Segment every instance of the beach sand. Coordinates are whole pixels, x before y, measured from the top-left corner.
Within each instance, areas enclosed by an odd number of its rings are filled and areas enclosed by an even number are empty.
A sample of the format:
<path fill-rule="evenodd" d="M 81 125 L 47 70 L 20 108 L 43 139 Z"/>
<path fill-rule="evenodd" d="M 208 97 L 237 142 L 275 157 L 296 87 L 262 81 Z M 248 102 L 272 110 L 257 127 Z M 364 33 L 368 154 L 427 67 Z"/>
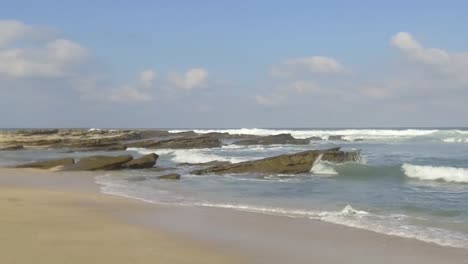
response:
<path fill-rule="evenodd" d="M 1 172 L 3 180 L 8 179 L 9 184 L 3 183 L 0 188 L 0 263 L 4 264 L 23 263 L 50 264 L 81 263 L 110 263 L 114 264 L 145 263 L 241 263 L 241 259 L 229 257 L 215 249 L 172 235 L 153 229 L 145 228 L 125 223 L 113 217 L 113 213 L 123 210 L 127 213 L 137 212 L 146 208 L 141 203 L 117 197 L 74 191 L 69 189 L 62 191 L 55 189 L 47 190 L 37 186 L 33 187 L 25 187 L 24 182 L 20 182 L 17 186 L 13 186 L 11 176 L 17 174 L 7 170 Z M 33 172 L 29 171 L 20 173 L 24 177 L 34 177 Z M 45 173 L 39 173 L 40 178 L 45 178 Z M 58 179 L 54 176 L 50 176 L 51 180 Z"/>
<path fill-rule="evenodd" d="M 461 264 L 468 263 L 468 250 L 438 246 L 434 244 L 311 220 L 258 214 L 225 209 L 154 205 L 111 195 L 99 194 L 99 189 L 93 182 L 94 173 L 54 173 L 32 170 L 0 169 L 0 249 L 0 263 L 172 263 L 314 263 L 327 264 L 350 263 L 369 264 L 382 263 Z"/>

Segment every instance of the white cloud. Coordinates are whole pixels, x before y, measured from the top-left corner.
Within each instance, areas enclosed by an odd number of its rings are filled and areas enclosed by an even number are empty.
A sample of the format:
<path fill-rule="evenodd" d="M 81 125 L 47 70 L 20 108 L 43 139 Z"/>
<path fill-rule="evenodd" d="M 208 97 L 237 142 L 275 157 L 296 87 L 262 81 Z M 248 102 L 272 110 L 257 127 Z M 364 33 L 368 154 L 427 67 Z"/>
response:
<path fill-rule="evenodd" d="M 43 30 L 32 26 L 27 26 L 20 22 L 12 20 L 0 20 L 0 76 L 12 78 L 45 77 L 62 77 L 71 74 L 71 69 L 82 61 L 87 55 L 87 50 L 76 43 L 62 38 L 51 38 L 46 34 L 42 35 L 42 43 L 25 42 L 21 47 L 14 45 L 15 40 L 43 34 Z"/>
<path fill-rule="evenodd" d="M 308 57 L 288 59 L 284 61 L 280 64 L 273 67 L 270 72 L 272 76 L 277 77 L 293 77 L 299 75 L 308 75 L 331 74 L 336 74 L 344 72 L 344 68 L 341 63 L 337 60 L 333 58 L 321 56 L 311 56 L 313 57 Z"/>
<path fill-rule="evenodd" d="M 208 76 L 208 71 L 202 68 L 192 68 L 194 69 L 190 69 L 183 74 L 175 73 L 170 73 L 168 79 L 169 82 L 173 87 L 189 90 L 201 87 L 206 83 Z"/>
<path fill-rule="evenodd" d="M 468 53 L 455 53 L 440 49 L 432 48 L 426 48 L 410 34 L 406 32 L 399 32 L 391 38 L 390 43 L 397 48 L 411 61 L 433 71 L 435 73 L 443 75 L 450 78 L 455 78 L 451 81 L 459 81 L 468 82 Z"/>
<path fill-rule="evenodd" d="M 2 47 L 16 40 L 24 35 L 28 32 L 30 28 L 21 22 L 14 20 L 0 20 L 0 47 Z"/>
<path fill-rule="evenodd" d="M 113 91 L 110 95 L 109 99 L 112 101 L 117 102 L 122 102 L 126 103 L 133 102 L 142 102 L 149 101 L 153 100 L 152 96 L 146 93 L 135 87 L 129 86 L 125 86 L 121 88 Z"/>
<path fill-rule="evenodd" d="M 139 80 L 142 85 L 146 87 L 151 87 L 153 84 L 156 77 L 156 75 L 155 71 L 149 69 L 141 72 L 139 76 Z"/>

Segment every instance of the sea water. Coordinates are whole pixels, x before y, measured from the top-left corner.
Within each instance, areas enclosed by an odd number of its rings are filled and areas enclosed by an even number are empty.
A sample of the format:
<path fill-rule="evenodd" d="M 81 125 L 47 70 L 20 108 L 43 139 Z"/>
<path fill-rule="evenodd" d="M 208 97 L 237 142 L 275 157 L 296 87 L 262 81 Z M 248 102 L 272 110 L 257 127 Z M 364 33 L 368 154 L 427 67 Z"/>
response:
<path fill-rule="evenodd" d="M 144 170 L 101 172 L 96 178 L 96 182 L 101 185 L 101 192 L 129 197 L 153 203 L 162 203 L 180 206 L 196 206 L 225 208 L 288 217 L 314 219 L 387 234 L 417 239 L 445 246 L 468 248 L 468 129 L 433 129 L 206 129 L 194 130 L 199 133 L 218 132 L 228 132 L 234 134 L 270 135 L 290 132 L 295 138 L 320 137 L 324 139 L 305 145 L 238 146 L 227 140 L 221 148 L 180 150 L 132 148 L 122 151 L 104 154 L 130 154 L 137 156 L 154 152 L 159 155 L 158 166 L 173 169 L 163 172 Z M 198 166 L 179 164 L 218 161 L 239 162 L 313 149 L 324 149 L 339 146 L 346 150 L 361 150 L 361 162 L 334 164 L 317 160 L 309 173 L 295 175 L 258 175 L 254 174 L 232 175 L 193 175 L 189 173 Z M 89 152 L 63 153 L 59 150 L 21 150 L 0 152 L 0 165 L 9 165 L 64 156 L 77 157 L 105 153 Z M 165 181 L 156 179 L 159 174 L 177 172 L 183 176 L 180 181 Z M 326 140 L 333 135 L 341 135 L 345 141 Z"/>

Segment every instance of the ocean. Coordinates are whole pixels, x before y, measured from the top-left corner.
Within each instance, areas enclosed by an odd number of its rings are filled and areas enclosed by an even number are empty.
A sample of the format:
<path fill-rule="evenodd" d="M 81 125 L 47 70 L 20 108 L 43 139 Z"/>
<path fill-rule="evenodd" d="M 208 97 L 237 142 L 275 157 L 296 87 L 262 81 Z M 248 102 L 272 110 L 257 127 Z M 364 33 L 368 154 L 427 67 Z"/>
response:
<path fill-rule="evenodd" d="M 167 172 L 162 172 L 147 170 L 99 172 L 95 179 L 103 193 L 125 196 L 152 203 L 172 204 L 178 206 L 196 206 L 225 208 L 287 217 L 313 219 L 373 231 L 380 233 L 416 239 L 451 247 L 468 248 L 468 129 L 463 128 L 443 129 L 401 129 L 207 129 L 193 130 L 198 133 L 227 132 L 234 134 L 270 135 L 288 132 L 297 138 L 320 137 L 324 140 L 312 141 L 309 145 L 231 146 L 232 141 L 225 141 L 221 148 L 180 150 L 132 148 L 111 153 L 115 155 L 125 153 L 137 156 L 154 152 L 160 155 L 157 166 L 174 168 Z M 190 171 L 197 167 L 192 165 L 179 165 L 183 163 L 200 163 L 214 161 L 238 162 L 313 149 L 323 149 L 340 146 L 344 150 L 361 150 L 362 159 L 358 162 L 338 164 L 317 161 L 309 173 L 297 175 L 191 175 Z M 104 153 L 94 152 L 65 153 L 61 150 L 0 151 L 0 165 L 8 165 L 67 156 L 77 157 Z M 159 181 L 156 176 L 175 171 L 183 176 L 180 181 Z M 328 140 L 329 136 L 341 135 L 344 140 Z M 184 130 L 171 130 L 177 132 Z"/>

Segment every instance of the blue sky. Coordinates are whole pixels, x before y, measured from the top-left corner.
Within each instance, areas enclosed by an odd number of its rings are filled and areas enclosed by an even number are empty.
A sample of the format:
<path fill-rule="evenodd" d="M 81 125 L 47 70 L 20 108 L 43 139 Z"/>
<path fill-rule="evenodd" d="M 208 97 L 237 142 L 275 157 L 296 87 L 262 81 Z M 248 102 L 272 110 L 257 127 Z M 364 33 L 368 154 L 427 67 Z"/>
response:
<path fill-rule="evenodd" d="M 468 126 L 467 100 L 468 68 L 467 3 L 463 1 L 140 1 L 91 1 L 82 3 L 74 1 L 9 1 L 1 4 L 0 29 L 0 63 L 0 108 L 1 112 L 15 110 L 15 115 L 7 117 L 2 123 L 2 127 L 81 127 L 293 127 L 368 126 Z M 13 58 L 7 54 L 20 49 L 22 54 Z"/>

